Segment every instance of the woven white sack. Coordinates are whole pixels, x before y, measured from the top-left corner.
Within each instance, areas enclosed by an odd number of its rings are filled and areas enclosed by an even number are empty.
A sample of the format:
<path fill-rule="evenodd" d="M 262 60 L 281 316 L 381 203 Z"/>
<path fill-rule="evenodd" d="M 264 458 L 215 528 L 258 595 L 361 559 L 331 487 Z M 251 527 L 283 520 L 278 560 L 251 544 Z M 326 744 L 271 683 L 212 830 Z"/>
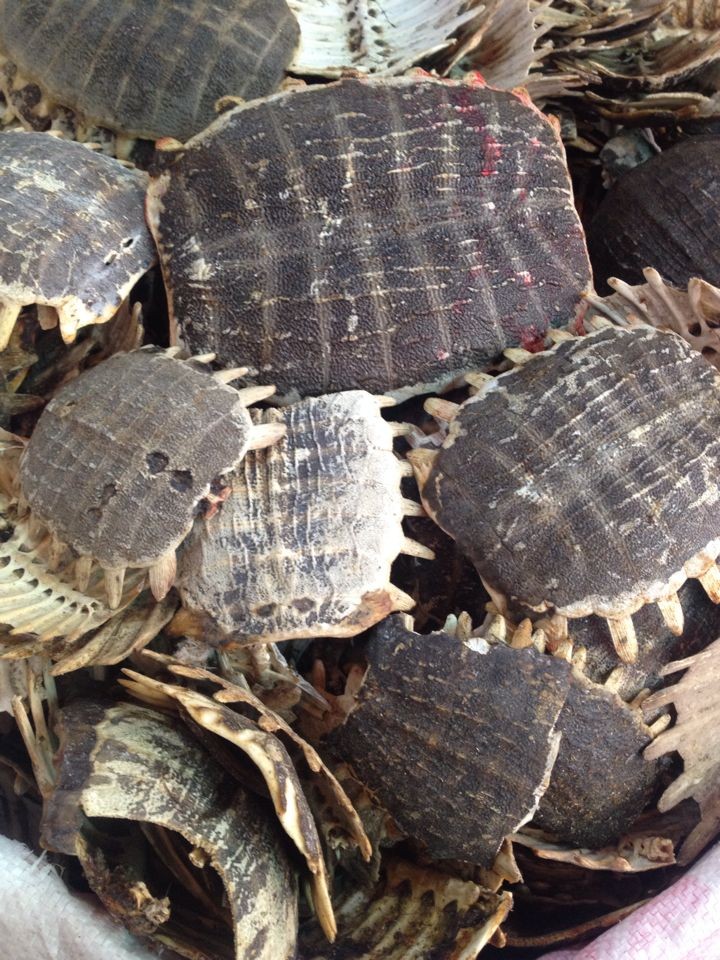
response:
<path fill-rule="evenodd" d="M 157 960 L 158 954 L 152 954 L 91 899 L 72 895 L 65 886 L 54 868 L 19 842 L 0 836 L 0 957 L 4 960 Z"/>

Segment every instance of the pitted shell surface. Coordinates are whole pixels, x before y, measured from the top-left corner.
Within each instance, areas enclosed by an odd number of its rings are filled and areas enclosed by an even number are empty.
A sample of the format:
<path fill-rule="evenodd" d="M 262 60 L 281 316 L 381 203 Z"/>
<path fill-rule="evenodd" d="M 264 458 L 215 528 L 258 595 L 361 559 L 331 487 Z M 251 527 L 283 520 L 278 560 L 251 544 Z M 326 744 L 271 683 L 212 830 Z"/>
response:
<path fill-rule="evenodd" d="M 33 512 L 64 542 L 110 568 L 148 565 L 178 544 L 191 527 L 198 503 L 209 491 L 212 481 L 232 468 L 245 454 L 252 424 L 237 392 L 190 363 L 179 361 L 160 351 L 146 349 L 114 356 L 62 388 L 43 412 L 22 459 L 20 475 L 23 492 Z"/>

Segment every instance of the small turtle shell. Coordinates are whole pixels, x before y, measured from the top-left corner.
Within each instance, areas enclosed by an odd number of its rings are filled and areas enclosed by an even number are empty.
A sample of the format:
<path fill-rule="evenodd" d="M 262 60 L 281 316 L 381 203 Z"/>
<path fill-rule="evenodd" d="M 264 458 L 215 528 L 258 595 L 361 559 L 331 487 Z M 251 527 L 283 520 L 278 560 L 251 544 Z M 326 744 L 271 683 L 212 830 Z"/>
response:
<path fill-rule="evenodd" d="M 150 565 L 175 548 L 191 528 L 200 501 L 209 493 L 212 482 L 239 463 L 251 442 L 253 426 L 240 394 L 194 363 L 181 361 L 153 347 L 114 356 L 63 387 L 43 411 L 22 458 L 20 471 L 21 489 L 34 514 L 60 539 L 82 555 L 90 555 L 108 569 Z"/>
<path fill-rule="evenodd" d="M 56 308 L 63 337 L 71 342 L 79 326 L 110 320 L 136 281 L 152 266 L 156 253 L 144 220 L 145 176 L 83 146 L 44 134 L 17 132 L 0 133 L 0 233 L 3 238 L 0 248 L 0 350 L 6 346 L 21 307 L 34 303 Z"/>
<path fill-rule="evenodd" d="M 602 293 L 610 292 L 608 277 L 617 277 L 631 284 L 643 284 L 643 270 L 651 266 L 677 287 L 685 288 L 692 277 L 700 277 L 713 284 L 720 284 L 720 252 L 718 222 L 720 214 L 720 137 L 694 137 L 659 154 L 625 174 L 607 194 L 588 230 L 588 245 L 597 288 Z"/>
<path fill-rule="evenodd" d="M 296 397 L 359 388 L 379 393 L 423 392 L 423 385 L 448 383 L 462 370 L 494 357 L 511 344 L 540 344 L 549 324 L 567 323 L 591 279 L 582 230 L 576 213 L 562 147 L 555 129 L 526 99 L 476 84 L 409 77 L 347 81 L 290 92 L 232 110 L 191 142 L 149 188 L 148 216 L 158 244 L 177 335 L 194 352 L 214 351 L 224 364 L 249 364 L 254 380 L 277 383 L 279 396 Z"/>
<path fill-rule="evenodd" d="M 518 650 L 480 640 L 481 649 L 473 649 L 444 632 L 421 636 L 406 627 L 401 616 L 390 617 L 372 631 L 363 652 L 369 667 L 356 710 L 328 740 L 329 749 L 348 763 L 394 818 L 403 831 L 423 842 L 432 857 L 457 859 L 490 867 L 503 839 L 531 817 L 545 789 L 558 746 L 555 725 L 567 693 L 570 671 L 568 663 L 530 649 Z"/>
<path fill-rule="evenodd" d="M 612 328 L 567 341 L 490 382 L 460 408 L 424 485 L 423 500 L 439 524 L 455 538 L 490 586 L 536 610 L 553 606 L 564 616 L 579 617 L 594 613 L 610 619 L 626 617 L 646 603 L 672 598 L 688 576 L 703 577 L 713 572 L 720 545 L 718 465 L 720 461 L 720 375 L 677 336 L 643 327 L 631 330 Z"/>
<path fill-rule="evenodd" d="M 81 114 L 86 121 L 130 135 L 153 139 L 168 136 L 184 140 L 205 127 L 215 116 L 214 103 L 226 94 L 249 99 L 269 94 L 279 87 L 299 39 L 299 26 L 284 0 L 90 0 L 0 0 L 0 51 L 54 101 Z"/>
<path fill-rule="evenodd" d="M 269 642 L 296 638 L 355 636 L 394 610 L 412 608 L 413 600 L 390 584 L 391 563 L 402 550 L 424 549 L 403 537 L 402 520 L 404 512 L 419 506 L 401 497 L 402 461 L 393 453 L 393 427 L 380 416 L 381 399 L 359 390 L 309 399 L 286 408 L 254 413 L 257 422 L 286 424 L 287 436 L 275 448 L 250 453 L 231 479 L 233 494 L 220 512 L 197 523 L 182 553 L 178 582 L 184 602 L 192 610 L 207 614 L 221 633 L 246 642 Z"/>

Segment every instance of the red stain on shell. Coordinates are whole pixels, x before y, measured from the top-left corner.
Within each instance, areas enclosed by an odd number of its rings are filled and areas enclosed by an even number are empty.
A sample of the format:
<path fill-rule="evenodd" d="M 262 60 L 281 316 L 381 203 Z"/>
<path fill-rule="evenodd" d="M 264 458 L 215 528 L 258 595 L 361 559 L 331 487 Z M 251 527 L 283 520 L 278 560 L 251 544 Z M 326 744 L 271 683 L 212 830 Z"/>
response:
<path fill-rule="evenodd" d="M 491 133 L 486 132 L 483 137 L 484 145 L 484 165 L 481 171 L 481 175 L 485 177 L 493 175 L 497 172 L 497 165 L 501 157 L 502 150 L 501 146 Z"/>
<path fill-rule="evenodd" d="M 475 70 L 467 73 L 464 78 L 464 82 L 473 87 L 486 87 L 489 85 L 480 71 Z"/>
<path fill-rule="evenodd" d="M 545 348 L 545 340 L 547 328 L 539 329 L 535 327 L 530 327 L 521 331 L 520 336 L 521 347 L 526 350 L 532 353 L 537 353 L 542 352 Z"/>

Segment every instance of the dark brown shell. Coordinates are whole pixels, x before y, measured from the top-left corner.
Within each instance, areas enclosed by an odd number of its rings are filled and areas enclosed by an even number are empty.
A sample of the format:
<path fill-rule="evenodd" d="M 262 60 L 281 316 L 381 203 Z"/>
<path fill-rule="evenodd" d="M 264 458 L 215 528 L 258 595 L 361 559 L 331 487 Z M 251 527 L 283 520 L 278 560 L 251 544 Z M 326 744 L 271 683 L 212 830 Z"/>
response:
<path fill-rule="evenodd" d="M 505 594 L 533 607 L 551 603 L 565 616 L 622 616 L 676 591 L 688 576 L 701 576 L 720 551 L 720 530 L 718 466 L 720 462 L 720 378 L 716 370 L 675 335 L 644 327 L 634 330 L 606 329 L 586 337 L 567 341 L 493 381 L 461 407 L 423 489 L 423 499 L 441 527 L 457 539 L 486 582 Z"/>
<path fill-rule="evenodd" d="M 391 564 L 403 547 L 401 479 L 401 462 L 394 454 L 391 427 L 380 415 L 380 400 L 360 390 L 306 400 L 281 410 L 268 410 L 255 415 L 258 422 L 287 424 L 287 437 L 273 448 L 250 452 L 231 480 L 233 494 L 220 512 L 196 525 L 182 554 L 178 582 L 185 605 L 208 615 L 222 633 L 247 642 L 265 642 L 302 637 L 355 636 L 398 607 L 390 581 Z"/>
<path fill-rule="evenodd" d="M 182 362 L 153 347 L 116 355 L 63 387 L 45 409 L 23 455 L 20 472 L 22 491 L 33 512 L 61 541 L 73 547 L 78 553 L 95 557 L 104 567 L 148 566 L 179 544 L 191 527 L 199 502 L 209 492 L 212 482 L 239 462 L 248 446 L 253 424 L 237 391 L 221 383 L 193 363 Z"/>
<path fill-rule="evenodd" d="M 601 293 L 609 293 L 607 278 L 616 277 L 633 284 L 643 284 L 643 268 L 654 267 L 673 285 L 684 288 L 692 277 L 699 277 L 714 284 L 720 284 L 720 137 L 694 137 L 654 157 L 625 174 L 606 196 L 588 230 L 588 243 L 596 286 Z"/>
<path fill-rule="evenodd" d="M 93 0 L 89 4 L 84 0 L 0 0 L 0 51 L 28 78 L 54 101 L 81 114 L 89 122 L 134 136 L 152 139 L 169 136 L 185 140 L 215 119 L 215 102 L 226 94 L 250 99 L 271 93 L 278 87 L 299 40 L 299 26 L 284 0 Z"/>
<path fill-rule="evenodd" d="M 629 708 L 617 695 L 574 673 L 556 726 L 562 737 L 557 759 L 553 767 L 549 786 L 541 800 L 532 824 L 557 835 L 560 840 L 592 849 L 600 849 L 627 832 L 659 787 L 660 764 L 646 760 L 642 751 L 652 738 L 639 710 Z"/>
<path fill-rule="evenodd" d="M 58 310 L 62 335 L 70 341 L 79 326 L 109 320 L 135 283 L 155 261 L 154 245 L 144 222 L 144 197 L 147 177 L 85 147 L 44 134 L 7 132 L 0 134 L 0 222 L 0 308 L 36 304 L 51 305 Z M 3 348 L 12 332 L 12 325 L 0 330 Z"/>
<path fill-rule="evenodd" d="M 433 857 L 458 859 L 490 867 L 504 837 L 530 818 L 544 790 L 557 747 L 555 724 L 566 697 L 570 668 L 566 662 L 528 650 L 515 650 L 505 646 L 484 644 L 485 652 L 475 651 L 448 634 L 418 635 L 404 625 L 400 617 L 391 617 L 373 630 L 364 651 L 369 667 L 357 709 L 331 737 L 328 746 L 349 764 L 405 832 L 423 842 Z"/>
<path fill-rule="evenodd" d="M 148 214 L 161 252 L 167 288 L 180 338 L 195 352 L 213 351 L 230 366 L 241 356 L 256 381 L 277 383 L 279 395 L 305 395 L 357 388 L 378 392 L 421 391 L 421 384 L 448 383 L 457 372 L 487 360 L 512 344 L 540 343 L 549 324 L 568 323 L 589 280 L 589 266 L 559 137 L 546 118 L 519 96 L 474 84 L 405 77 L 392 79 L 348 80 L 289 93 L 237 108 L 192 141 L 150 188 Z"/>

